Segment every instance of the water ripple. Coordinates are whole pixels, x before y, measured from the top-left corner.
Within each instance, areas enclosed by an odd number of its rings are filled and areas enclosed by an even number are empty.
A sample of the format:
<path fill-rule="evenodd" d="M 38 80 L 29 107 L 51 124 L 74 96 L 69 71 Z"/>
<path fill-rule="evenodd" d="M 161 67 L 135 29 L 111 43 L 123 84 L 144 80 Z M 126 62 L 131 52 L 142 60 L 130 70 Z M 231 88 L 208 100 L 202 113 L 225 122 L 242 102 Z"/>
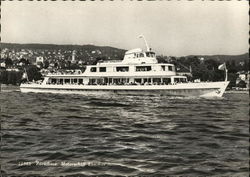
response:
<path fill-rule="evenodd" d="M 1 158 L 2 167 L 1 173 L 6 176 L 81 176 L 141 176 L 146 175 L 155 176 L 248 176 L 249 136 L 249 101 L 245 94 L 227 94 L 221 99 L 199 99 L 178 97 L 138 96 L 107 95 L 101 96 L 96 96 L 49 94 L 19 93 L 16 89 L 0 93 L 1 107 L 1 131 L 2 135 Z M 33 165 L 19 165 L 25 162 Z M 57 166 L 45 164 L 54 162 Z M 36 166 L 36 160 L 42 163 Z M 68 162 L 68 166 L 62 164 Z"/>

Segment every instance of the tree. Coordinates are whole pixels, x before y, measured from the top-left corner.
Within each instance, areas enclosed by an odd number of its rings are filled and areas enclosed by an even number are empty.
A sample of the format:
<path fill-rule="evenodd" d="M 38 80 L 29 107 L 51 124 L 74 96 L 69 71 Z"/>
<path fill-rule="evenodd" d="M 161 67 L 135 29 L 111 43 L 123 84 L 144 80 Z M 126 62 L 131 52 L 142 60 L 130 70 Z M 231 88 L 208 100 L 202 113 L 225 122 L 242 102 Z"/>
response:
<path fill-rule="evenodd" d="M 5 61 L 6 66 L 9 67 L 7 66 L 12 66 L 13 64 L 12 60 L 10 58 L 6 58 Z"/>
<path fill-rule="evenodd" d="M 201 81 L 207 81 L 210 77 L 211 79 L 210 73 L 209 73 L 207 68 L 206 65 L 202 64 L 200 64 L 192 66 L 192 70 L 193 78 L 196 79 L 201 79 Z"/>
<path fill-rule="evenodd" d="M 22 63 L 26 63 L 26 59 L 22 58 L 18 61 L 21 63 L 22 61 Z"/>
<path fill-rule="evenodd" d="M 237 86 L 236 85 L 237 74 L 233 73 L 228 73 L 228 81 L 230 81 L 229 85 L 227 86 L 230 88 Z"/>
<path fill-rule="evenodd" d="M 30 61 L 26 59 L 22 58 L 19 60 L 19 63 L 24 63 L 25 65 L 29 65 L 30 63 Z"/>
<path fill-rule="evenodd" d="M 22 81 L 22 77 L 23 73 L 21 72 L 17 72 L 16 75 L 16 84 L 20 85 L 21 81 Z"/>
<path fill-rule="evenodd" d="M 244 71 L 247 71 L 245 72 L 249 71 L 249 60 L 244 60 L 244 66 L 243 64 Z"/>
<path fill-rule="evenodd" d="M 37 62 L 37 66 L 40 66 L 40 68 L 43 68 L 44 65 L 43 62 L 39 62 L 41 61 Z"/>
<path fill-rule="evenodd" d="M 217 66 L 219 65 L 217 61 L 212 59 L 207 59 L 209 60 L 205 60 L 204 64 L 205 63 L 206 66 L 207 64 L 207 68 L 210 70 L 214 70 L 219 67 Z"/>
<path fill-rule="evenodd" d="M 50 61 L 46 60 L 44 62 L 44 67 L 46 70 L 49 66 L 49 62 Z"/>
<path fill-rule="evenodd" d="M 7 84 L 8 76 L 8 72 L 5 70 L 1 70 L 0 73 L 0 83 L 5 84 Z"/>
<path fill-rule="evenodd" d="M 238 84 L 236 86 L 240 87 L 241 88 L 246 88 L 246 82 L 242 80 L 240 80 Z"/>
<path fill-rule="evenodd" d="M 30 62 L 27 58 L 26 61 L 25 65 L 26 63 L 26 65 L 30 65 Z"/>
<path fill-rule="evenodd" d="M 163 56 L 157 56 L 157 59 L 158 63 L 166 63 L 166 62 Z"/>
<path fill-rule="evenodd" d="M 66 63 L 66 68 L 68 68 L 69 69 L 71 65 L 71 61 L 69 59 Z"/>
<path fill-rule="evenodd" d="M 58 68 L 58 64 L 59 63 L 55 62 L 54 67 L 57 68 Z"/>
<path fill-rule="evenodd" d="M 8 73 L 7 84 L 9 84 L 16 85 L 17 77 L 16 76 L 16 72 L 15 71 L 11 71 L 9 72 Z"/>
<path fill-rule="evenodd" d="M 233 60 L 229 63 L 228 64 L 230 65 L 227 65 L 228 68 L 228 72 L 231 73 L 236 73 L 237 72 L 237 68 L 235 60 Z"/>
<path fill-rule="evenodd" d="M 27 73 L 28 77 L 28 80 L 31 81 L 36 80 L 34 81 L 39 80 L 40 80 L 42 76 L 40 72 L 39 71 L 39 70 L 36 66 L 32 65 L 30 65 L 30 66 L 26 68 Z"/>
<path fill-rule="evenodd" d="M 217 67 L 214 72 L 214 76 L 212 81 L 223 81 L 225 78 L 225 71 L 218 70 Z"/>
<path fill-rule="evenodd" d="M 199 61 L 198 57 L 188 57 L 187 59 L 187 63 L 189 63 L 192 67 L 192 68 L 197 66 L 200 65 L 200 59 Z"/>

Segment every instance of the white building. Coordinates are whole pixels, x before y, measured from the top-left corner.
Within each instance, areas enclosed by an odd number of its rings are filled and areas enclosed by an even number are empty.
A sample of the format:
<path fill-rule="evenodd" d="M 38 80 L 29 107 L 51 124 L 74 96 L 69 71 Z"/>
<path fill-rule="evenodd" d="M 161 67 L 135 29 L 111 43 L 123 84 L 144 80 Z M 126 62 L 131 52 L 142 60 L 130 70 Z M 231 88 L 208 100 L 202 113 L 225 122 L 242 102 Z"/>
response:
<path fill-rule="evenodd" d="M 1 67 L 5 68 L 6 66 L 5 62 L 1 62 L 3 63 L 0 63 L 0 67 Z"/>
<path fill-rule="evenodd" d="M 75 57 L 76 55 L 76 51 L 74 49 L 72 53 L 72 58 L 71 62 L 74 63 L 76 63 Z"/>
<path fill-rule="evenodd" d="M 249 89 L 249 84 L 250 72 L 249 71 L 247 72 L 238 72 L 237 75 L 238 73 L 238 78 L 236 80 L 236 84 L 239 84 L 240 81 L 244 81 L 246 84 L 246 88 Z"/>
<path fill-rule="evenodd" d="M 37 57 L 36 58 L 36 64 L 40 62 L 43 63 L 44 62 L 44 58 L 41 56 Z"/>

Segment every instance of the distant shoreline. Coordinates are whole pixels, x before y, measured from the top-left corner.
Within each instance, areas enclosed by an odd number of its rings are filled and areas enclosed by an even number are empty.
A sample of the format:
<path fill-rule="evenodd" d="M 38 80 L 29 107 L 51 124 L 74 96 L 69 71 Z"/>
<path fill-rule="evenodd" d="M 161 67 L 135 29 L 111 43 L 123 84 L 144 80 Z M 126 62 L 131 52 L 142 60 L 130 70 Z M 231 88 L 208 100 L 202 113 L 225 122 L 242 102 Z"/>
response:
<path fill-rule="evenodd" d="M 247 90 L 227 90 L 229 91 L 225 91 L 225 93 L 235 93 L 239 94 L 240 93 L 245 94 L 249 94 L 249 91 Z"/>

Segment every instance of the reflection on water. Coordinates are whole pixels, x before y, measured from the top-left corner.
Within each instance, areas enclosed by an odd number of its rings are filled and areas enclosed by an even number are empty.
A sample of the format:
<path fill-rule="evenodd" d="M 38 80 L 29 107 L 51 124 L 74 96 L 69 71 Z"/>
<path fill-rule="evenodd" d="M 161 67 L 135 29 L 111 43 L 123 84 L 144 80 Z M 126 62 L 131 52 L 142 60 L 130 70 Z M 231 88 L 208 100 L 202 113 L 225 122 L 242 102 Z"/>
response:
<path fill-rule="evenodd" d="M 248 159 L 249 155 L 248 146 L 249 127 L 248 118 L 248 94 L 227 94 L 221 99 L 202 99 L 167 97 L 145 96 L 118 96 L 111 95 L 95 96 L 52 94 L 19 93 L 18 88 L 7 88 L 0 93 L 2 139 L 1 156 L 2 172 L 9 175 L 26 175 L 30 174 L 37 175 L 85 175 L 89 176 L 104 175 L 179 175 L 202 176 L 214 175 L 237 176 L 248 176 Z"/>

